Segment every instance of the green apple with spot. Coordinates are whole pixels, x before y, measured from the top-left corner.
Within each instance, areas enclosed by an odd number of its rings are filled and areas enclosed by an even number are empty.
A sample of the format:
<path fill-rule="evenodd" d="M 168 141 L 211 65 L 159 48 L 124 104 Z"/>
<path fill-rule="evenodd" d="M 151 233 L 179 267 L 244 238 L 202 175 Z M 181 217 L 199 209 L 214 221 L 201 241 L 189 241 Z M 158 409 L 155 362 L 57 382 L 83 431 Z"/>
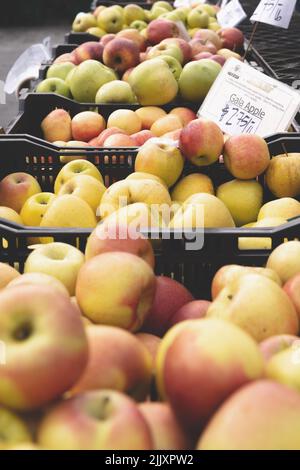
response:
<path fill-rule="evenodd" d="M 62 79 L 58 78 L 47 78 L 38 84 L 36 91 L 38 93 L 53 93 L 64 96 L 68 98 L 72 97 L 71 96 L 70 90 L 66 83 Z"/>

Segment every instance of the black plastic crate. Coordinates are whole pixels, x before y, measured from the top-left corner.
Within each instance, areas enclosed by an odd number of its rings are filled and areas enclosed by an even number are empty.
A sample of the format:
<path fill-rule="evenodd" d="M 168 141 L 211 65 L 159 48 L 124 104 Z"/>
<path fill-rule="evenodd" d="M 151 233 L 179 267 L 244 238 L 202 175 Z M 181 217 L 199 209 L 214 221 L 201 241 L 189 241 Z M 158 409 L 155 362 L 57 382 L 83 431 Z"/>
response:
<path fill-rule="evenodd" d="M 75 45 L 80 45 L 86 42 L 95 41 L 99 41 L 98 37 L 86 32 L 70 32 L 65 35 L 65 43 L 68 45 L 77 44 Z"/>
<path fill-rule="evenodd" d="M 155 234 L 162 239 L 155 243 L 156 261 L 156 273 L 171 277 L 181 282 L 192 291 L 196 297 L 209 299 L 211 280 L 215 273 L 222 265 L 234 263 L 245 265 L 263 266 L 271 250 L 239 250 L 238 243 L 240 237 L 269 237 L 272 241 L 272 250 L 285 240 L 300 238 L 300 219 L 296 219 L 280 227 L 267 229 L 205 229 L 204 234 L 204 245 L 202 249 L 188 251 L 186 243 L 191 241 L 191 234 L 186 234 L 186 238 L 176 239 L 175 233 L 168 233 L 169 239 L 163 239 L 163 233 Z M 37 139 L 30 139 L 25 136 L 0 136 L 0 150 L 4 163 L 0 168 L 0 179 L 11 172 L 20 171 L 29 172 L 37 178 L 44 190 L 51 190 L 54 178 L 62 166 L 59 159 L 59 155 L 66 155 L 65 150 L 59 150 L 51 144 L 45 145 Z M 51 237 L 56 241 L 68 243 L 84 251 L 87 239 L 91 231 L 87 229 L 78 229 L 74 228 L 66 229 L 54 228 L 50 229 L 25 227 L 0 219 L 0 261 L 13 265 L 17 265 L 22 273 L 26 258 L 30 252 L 28 246 L 33 238 Z M 87 158 L 97 165 L 109 183 L 126 177 L 132 171 L 136 153 L 136 149 L 124 149 L 101 151 L 99 149 L 86 151 Z M 266 139 L 272 156 L 283 152 L 285 148 L 289 153 L 299 151 L 300 145 L 300 134 L 283 134 L 273 136 Z M 210 167 L 198 169 L 207 172 L 219 184 L 230 178 L 223 165 L 219 163 Z M 187 166 L 185 172 L 198 170 Z M 151 238 L 156 238 L 154 233 Z"/>

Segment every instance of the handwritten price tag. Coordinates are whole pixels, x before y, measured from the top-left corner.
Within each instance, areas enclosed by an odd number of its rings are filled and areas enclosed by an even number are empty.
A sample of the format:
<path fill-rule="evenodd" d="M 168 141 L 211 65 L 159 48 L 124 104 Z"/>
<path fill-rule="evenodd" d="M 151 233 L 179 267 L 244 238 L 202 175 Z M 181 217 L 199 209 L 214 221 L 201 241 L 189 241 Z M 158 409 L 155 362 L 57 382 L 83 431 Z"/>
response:
<path fill-rule="evenodd" d="M 288 28 L 295 9 L 296 3 L 297 0 L 275 0 L 271 1 L 263 0 L 260 2 L 251 18 L 251 21 L 256 22 L 260 22 L 280 27 L 287 29 Z"/>
<path fill-rule="evenodd" d="M 225 133 L 232 135 L 244 133 L 255 134 L 265 137 L 273 133 L 287 131 L 300 107 L 300 94 L 292 88 L 258 71 L 249 65 L 232 58 L 227 61 L 199 110 L 198 115 L 216 122 Z"/>
<path fill-rule="evenodd" d="M 217 19 L 219 24 L 223 27 L 234 27 L 241 23 L 247 16 L 243 8 L 238 0 L 230 0 L 217 14 Z"/>

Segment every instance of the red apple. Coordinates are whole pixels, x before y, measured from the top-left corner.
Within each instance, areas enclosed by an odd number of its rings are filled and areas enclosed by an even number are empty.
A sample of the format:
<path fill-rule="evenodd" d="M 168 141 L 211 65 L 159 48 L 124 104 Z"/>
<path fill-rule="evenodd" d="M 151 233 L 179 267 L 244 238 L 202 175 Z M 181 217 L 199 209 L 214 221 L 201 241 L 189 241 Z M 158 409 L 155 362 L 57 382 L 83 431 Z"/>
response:
<path fill-rule="evenodd" d="M 179 38 L 168 38 L 166 39 L 165 39 L 160 43 L 165 44 L 177 44 L 180 48 L 182 52 L 183 56 L 183 63 L 186 63 L 190 61 L 192 57 L 192 51 L 191 47 L 189 43 L 183 39 Z"/>
<path fill-rule="evenodd" d="M 116 35 L 112 33 L 108 34 L 107 34 L 100 39 L 100 44 L 101 44 L 105 47 L 108 43 L 116 37 Z"/>
<path fill-rule="evenodd" d="M 292 301 L 295 307 L 299 317 L 300 319 L 300 274 L 298 274 L 293 277 L 287 281 L 283 288 L 288 295 Z"/>
<path fill-rule="evenodd" d="M 223 48 L 234 50 L 238 50 L 242 48 L 244 44 L 244 35 L 242 31 L 237 28 L 223 28 L 217 33 L 222 40 L 223 44 Z"/>
<path fill-rule="evenodd" d="M 201 52 L 197 54 L 193 57 L 192 61 L 193 60 L 199 60 L 206 59 L 210 59 L 214 56 L 209 52 Z"/>
<path fill-rule="evenodd" d="M 159 43 L 163 40 L 169 38 L 176 37 L 180 37 L 180 32 L 178 27 L 175 22 L 165 19 L 157 19 L 152 21 L 151 21 L 147 28 L 147 33 L 146 31 L 147 38 L 150 43 L 154 45 Z"/>
<path fill-rule="evenodd" d="M 192 294 L 180 283 L 168 277 L 161 276 L 157 277 L 156 290 L 153 304 L 142 330 L 160 337 L 164 335 L 169 328 L 171 319 L 176 312 L 184 305 L 194 300 Z"/>
<path fill-rule="evenodd" d="M 73 53 L 77 64 L 79 64 L 87 60 L 93 60 L 102 61 L 103 52 L 104 46 L 98 42 L 94 41 L 92 41 L 84 43 L 75 49 Z"/>
<path fill-rule="evenodd" d="M 74 64 L 74 65 L 78 65 L 75 56 L 73 52 L 71 53 L 66 53 L 59 56 L 54 60 L 53 64 L 63 63 L 66 62 L 70 62 Z"/>
<path fill-rule="evenodd" d="M 126 133 L 122 130 L 116 127 L 112 127 L 110 128 L 105 130 L 101 132 L 99 136 L 93 139 L 88 144 L 96 147 L 103 147 L 105 140 L 112 135 L 117 134 L 124 134 Z"/>
<path fill-rule="evenodd" d="M 126 135 L 122 133 L 115 133 L 107 138 L 106 137 L 105 143 L 104 141 L 103 147 L 111 148 L 124 147 L 136 147 L 136 144 L 134 139 L 130 136 Z"/>
<path fill-rule="evenodd" d="M 146 41 L 144 37 L 139 33 L 139 31 L 133 28 L 127 28 L 129 29 L 121 30 L 117 35 L 117 37 L 122 37 L 131 40 L 137 44 L 139 48 L 140 52 L 144 52 L 146 49 Z"/>
<path fill-rule="evenodd" d="M 0 185 L 0 206 L 8 207 L 19 213 L 27 199 L 32 196 L 41 192 L 42 191 L 40 186 L 36 179 L 29 174 L 20 172 L 18 173 L 13 173 L 7 176 L 1 180 Z"/>
<path fill-rule="evenodd" d="M 177 311 L 172 317 L 170 321 L 170 327 L 174 326 L 174 325 L 183 321 L 188 320 L 200 319 L 205 317 L 208 309 L 211 304 L 211 302 L 204 300 L 196 300 L 186 304 Z"/>
<path fill-rule="evenodd" d="M 139 64 L 140 60 L 139 59 L 140 56 L 139 47 L 134 41 L 121 37 L 117 37 L 111 41 L 104 47 L 103 56 L 103 60 L 104 64 L 120 73 L 124 72 L 130 68 L 134 67 Z"/>
<path fill-rule="evenodd" d="M 184 107 L 176 107 L 178 108 L 174 108 L 170 113 L 172 115 L 177 115 L 181 120 L 184 126 L 185 126 L 191 121 L 197 119 L 195 112 L 188 108 Z"/>
<path fill-rule="evenodd" d="M 216 32 L 208 29 L 200 29 L 200 30 L 196 32 L 193 38 L 194 39 L 199 39 L 203 41 L 203 43 L 207 42 L 208 41 L 214 44 L 217 49 L 218 50 L 222 48 L 223 47 L 221 38 L 220 38 Z"/>
<path fill-rule="evenodd" d="M 222 66 L 224 65 L 227 59 L 223 56 L 217 54 L 210 56 L 210 59 L 215 61 L 221 65 Z"/>
<path fill-rule="evenodd" d="M 104 130 L 106 126 L 104 118 L 99 114 L 95 112 L 91 111 L 86 111 L 79 113 L 73 117 L 72 122 L 72 130 L 73 138 L 76 140 L 87 142 L 96 137 Z"/>
<path fill-rule="evenodd" d="M 215 45 L 213 43 L 209 42 L 203 42 L 202 40 L 198 39 L 192 39 L 189 44 L 190 44 L 192 51 L 192 56 L 194 56 L 202 52 L 210 52 L 211 54 L 215 54 L 217 53 L 217 49 Z"/>
<path fill-rule="evenodd" d="M 138 147 L 142 146 L 145 142 L 154 137 L 154 134 L 149 130 L 143 130 L 131 135 L 131 138 L 134 139 L 135 143 L 136 146 Z"/>

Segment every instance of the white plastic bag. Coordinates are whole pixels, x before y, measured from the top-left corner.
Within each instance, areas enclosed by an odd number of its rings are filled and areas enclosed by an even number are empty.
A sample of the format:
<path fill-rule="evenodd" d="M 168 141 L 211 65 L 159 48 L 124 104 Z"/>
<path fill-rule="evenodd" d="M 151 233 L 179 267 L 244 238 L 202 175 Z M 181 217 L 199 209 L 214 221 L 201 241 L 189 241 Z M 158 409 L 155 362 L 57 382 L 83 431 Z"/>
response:
<path fill-rule="evenodd" d="M 23 83 L 31 79 L 37 79 L 39 74 L 39 70 L 42 63 L 50 60 L 51 58 L 50 38 L 48 37 L 44 39 L 43 43 L 33 45 L 23 52 L 16 61 L 8 73 L 5 83 L 4 89 L 5 93 L 10 94 L 18 92 Z"/>

